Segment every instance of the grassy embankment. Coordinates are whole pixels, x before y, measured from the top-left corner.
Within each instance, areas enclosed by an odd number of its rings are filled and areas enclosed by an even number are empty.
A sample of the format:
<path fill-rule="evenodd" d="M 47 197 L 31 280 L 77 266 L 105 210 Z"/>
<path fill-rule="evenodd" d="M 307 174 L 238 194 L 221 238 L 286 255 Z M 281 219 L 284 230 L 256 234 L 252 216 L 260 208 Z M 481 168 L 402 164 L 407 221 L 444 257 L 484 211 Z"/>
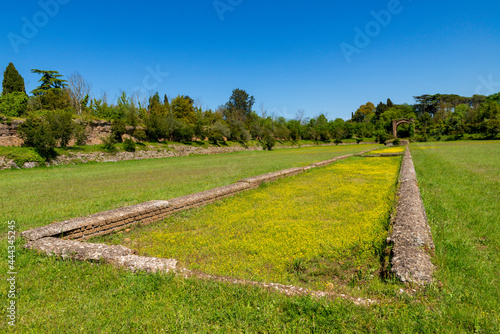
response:
<path fill-rule="evenodd" d="M 18 305 L 17 332 L 82 332 L 121 333 L 154 331 L 187 332 L 359 332 L 428 333 L 439 332 L 458 333 L 469 332 L 496 333 L 500 332 L 499 307 L 500 202 L 500 158 L 498 142 L 425 143 L 412 145 L 412 151 L 436 245 L 437 284 L 414 292 L 401 285 L 405 292 L 398 293 L 391 289 L 380 302 L 370 307 L 360 306 L 341 300 L 316 299 L 308 297 L 291 297 L 253 287 L 236 286 L 171 276 L 133 274 L 105 265 L 56 260 L 18 249 L 16 261 L 17 271 Z M 26 175 L 12 179 L 11 195 L 17 195 L 12 189 L 23 186 L 26 192 L 37 191 L 26 185 L 43 180 L 42 173 L 35 178 Z M 7 297 L 5 287 L 1 292 L 2 307 L 0 329 L 7 327 L 5 315 Z M 26 217 L 35 216 L 32 207 L 14 209 L 15 216 Z M 45 197 L 51 200 L 65 198 L 61 193 L 47 192 Z M 60 188 L 69 201 L 74 201 L 70 189 Z M 79 202 L 80 208 L 74 212 L 85 212 L 85 204 Z M 0 270 L 6 272 L 5 254 Z M 6 243 L 4 238 L 0 244 L 6 255 Z M 48 173 L 44 170 L 47 181 L 55 178 Z M 23 177 L 32 180 L 26 184 L 22 182 Z M 11 175 L 33 171 L 17 171 Z M 77 168 L 73 173 L 83 166 L 61 168 Z M 76 176 L 68 182 L 77 182 Z M 12 199 L 8 205 L 16 205 Z"/>

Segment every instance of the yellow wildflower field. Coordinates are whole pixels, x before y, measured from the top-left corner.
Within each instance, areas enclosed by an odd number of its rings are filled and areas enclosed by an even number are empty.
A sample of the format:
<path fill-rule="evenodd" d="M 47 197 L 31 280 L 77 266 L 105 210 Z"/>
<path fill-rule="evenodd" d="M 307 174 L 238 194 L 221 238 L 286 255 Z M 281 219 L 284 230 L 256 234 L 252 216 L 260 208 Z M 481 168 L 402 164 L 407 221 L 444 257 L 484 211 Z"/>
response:
<path fill-rule="evenodd" d="M 379 149 L 372 151 L 366 154 L 375 154 L 394 153 L 403 153 L 405 150 L 405 146 L 395 146 L 397 147 L 392 147 Z"/>
<path fill-rule="evenodd" d="M 143 255 L 177 259 L 183 267 L 207 273 L 269 282 L 300 283 L 302 274 L 320 275 L 323 269 L 333 270 L 331 264 L 338 266 L 347 261 L 352 268 L 371 268 L 369 274 L 379 269 L 380 263 L 376 253 L 387 236 L 388 220 L 394 200 L 401 157 L 377 158 L 365 158 L 353 157 L 326 167 L 311 170 L 306 173 L 277 181 L 207 206 L 175 214 L 161 223 L 134 229 L 126 237 L 131 239 L 132 246 Z"/>

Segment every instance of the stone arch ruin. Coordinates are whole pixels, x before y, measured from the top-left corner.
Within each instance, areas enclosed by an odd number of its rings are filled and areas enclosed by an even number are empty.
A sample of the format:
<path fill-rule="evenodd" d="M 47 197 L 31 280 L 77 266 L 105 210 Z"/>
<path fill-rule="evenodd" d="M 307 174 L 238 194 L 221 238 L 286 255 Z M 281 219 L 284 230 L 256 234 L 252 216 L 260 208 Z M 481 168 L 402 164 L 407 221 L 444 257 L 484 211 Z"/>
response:
<path fill-rule="evenodd" d="M 410 119 L 405 119 L 393 120 L 393 132 L 394 138 L 398 138 L 397 135 L 397 127 L 401 124 L 410 124 L 414 123 L 414 119 L 412 118 Z"/>

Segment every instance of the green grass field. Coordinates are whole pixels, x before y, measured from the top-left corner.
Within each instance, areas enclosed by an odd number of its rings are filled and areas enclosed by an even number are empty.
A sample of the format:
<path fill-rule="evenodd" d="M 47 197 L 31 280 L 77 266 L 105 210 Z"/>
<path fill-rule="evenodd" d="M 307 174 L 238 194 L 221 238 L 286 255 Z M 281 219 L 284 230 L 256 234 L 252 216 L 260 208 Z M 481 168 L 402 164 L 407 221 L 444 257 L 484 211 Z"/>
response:
<path fill-rule="evenodd" d="M 147 332 L 282 333 L 366 333 L 500 333 L 499 308 L 500 292 L 500 218 L 500 142 L 412 143 L 411 148 L 425 205 L 436 245 L 436 255 L 433 260 L 437 267 L 435 284 L 425 288 L 380 282 L 378 303 L 371 306 L 357 306 L 348 301 L 302 297 L 289 297 L 255 287 L 234 285 L 165 275 L 131 274 L 108 265 L 63 261 L 34 254 L 21 248 L 22 240 L 18 237 L 16 258 L 17 278 L 17 326 L 11 331 L 21 333 L 43 333 L 52 332 L 73 333 L 88 332 L 111 333 Z M 130 185 L 142 186 L 147 170 L 159 162 L 154 174 L 159 176 L 144 192 L 164 194 L 165 190 L 154 190 L 163 184 L 165 160 L 96 165 L 84 165 L 1 173 L 3 231 L 8 219 L 20 219 L 21 228 L 43 225 L 47 220 L 55 220 L 141 200 L 143 194 L 131 199 L 122 193 L 126 190 L 132 192 Z M 191 192 L 234 181 L 238 177 L 221 175 L 211 186 L 202 182 L 203 178 L 171 179 L 173 193 L 180 195 L 185 186 Z M 239 155 L 181 158 L 169 172 L 184 173 L 188 166 L 211 166 L 210 159 L 219 160 L 217 164 L 233 162 Z M 281 168 L 307 163 L 291 151 L 282 150 L 270 157 L 266 169 L 282 164 Z M 7 283 L 0 294 L 2 302 L 0 332 L 6 331 Z M 252 175 L 261 174 L 265 168 L 255 171 L 245 157 L 238 173 Z M 7 243 L 4 236 L 0 242 L 4 260 L 0 264 L 0 271 L 7 273 Z M 101 182 L 105 183 L 98 197 L 106 204 L 86 204 Z M 106 184 L 106 176 L 114 181 Z M 59 200 L 65 204 L 55 208 Z M 325 159 L 315 155 L 314 160 Z"/>

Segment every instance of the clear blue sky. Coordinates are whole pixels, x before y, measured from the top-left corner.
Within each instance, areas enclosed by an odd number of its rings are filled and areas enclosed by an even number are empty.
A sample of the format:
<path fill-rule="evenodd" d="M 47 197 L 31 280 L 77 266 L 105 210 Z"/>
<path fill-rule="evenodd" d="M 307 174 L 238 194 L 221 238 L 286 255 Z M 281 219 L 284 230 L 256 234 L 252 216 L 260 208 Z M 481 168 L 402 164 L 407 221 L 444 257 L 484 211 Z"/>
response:
<path fill-rule="evenodd" d="M 343 1 L 252 1 L 248 0 L 150 1 L 43 0 L 39 1 L 3 1 L 0 5 L 0 66 L 2 70 L 12 61 L 24 78 L 30 91 L 36 87 L 39 76 L 30 73 L 30 69 L 56 70 L 66 76 L 77 70 L 93 85 L 92 95 L 100 97 L 105 90 L 114 102 L 120 91 L 131 92 L 140 88 L 144 92 L 152 90 L 173 97 L 181 93 L 200 101 L 203 107 L 213 109 L 226 102 L 234 88 L 244 89 L 256 99 L 254 109 L 259 110 L 262 102 L 269 114 L 293 118 L 299 108 L 310 118 L 323 113 L 330 119 L 338 117 L 346 119 L 362 104 L 371 101 L 376 104 L 390 97 L 394 103 L 414 103 L 413 96 L 428 93 L 453 93 L 470 96 L 477 92 L 487 95 L 500 91 L 500 5 L 498 1 L 429 1 L 425 0 Z M 340 45 L 356 47 L 348 62 Z M 371 13 L 383 10 L 392 17 L 382 16 L 378 24 Z M 368 39 L 356 38 L 356 27 L 365 34 L 368 26 Z M 160 70 L 156 80 L 148 71 Z"/>

